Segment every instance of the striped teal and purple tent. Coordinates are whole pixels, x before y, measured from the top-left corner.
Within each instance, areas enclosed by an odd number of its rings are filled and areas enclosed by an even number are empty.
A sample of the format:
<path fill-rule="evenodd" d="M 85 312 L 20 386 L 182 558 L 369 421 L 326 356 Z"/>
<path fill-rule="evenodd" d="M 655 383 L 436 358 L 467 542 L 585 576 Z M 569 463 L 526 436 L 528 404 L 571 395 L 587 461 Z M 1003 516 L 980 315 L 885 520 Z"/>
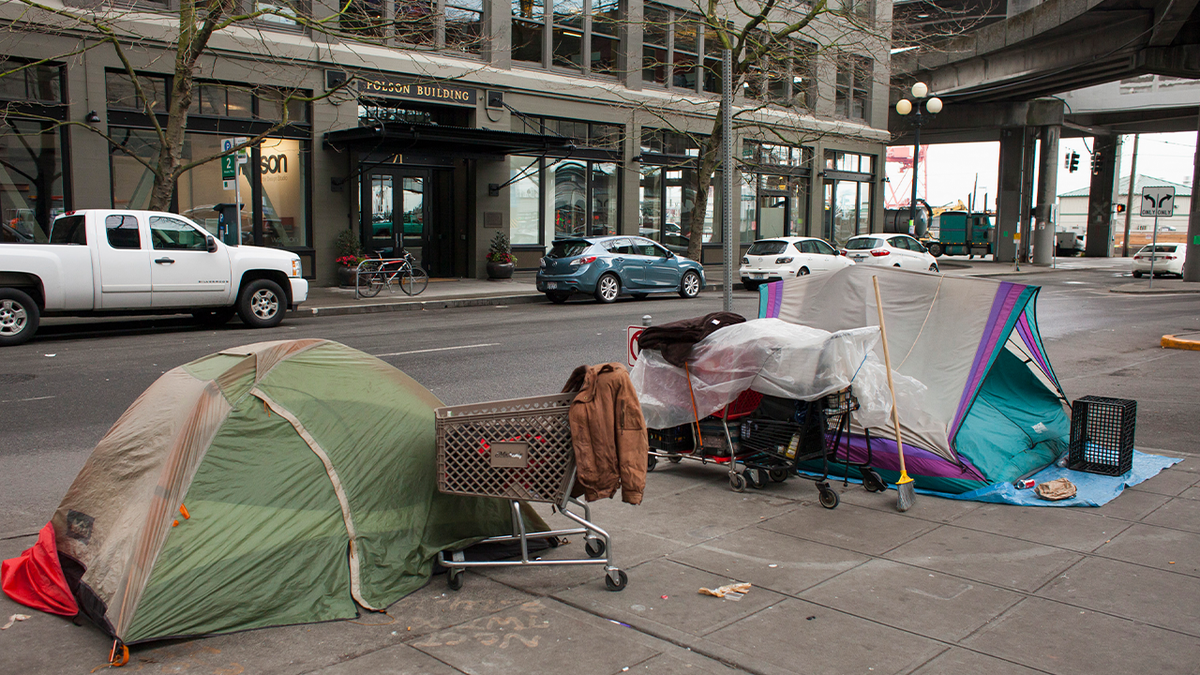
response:
<path fill-rule="evenodd" d="M 958 494 L 998 482 L 1011 481 L 1049 464 L 1067 450 L 1070 430 L 1069 407 L 1040 338 L 1036 317 L 1037 286 L 975 278 L 946 276 L 867 266 L 852 266 L 833 273 L 809 275 L 760 287 L 760 318 L 771 317 L 830 331 L 879 325 L 871 277 L 879 279 L 893 370 L 922 382 L 928 389 L 917 410 L 899 409 L 907 470 L 921 488 Z M 865 432 L 870 432 L 873 466 L 891 483 L 899 476 L 899 466 L 892 428 L 855 428 L 848 445 L 853 460 L 863 461 L 866 451 Z"/>

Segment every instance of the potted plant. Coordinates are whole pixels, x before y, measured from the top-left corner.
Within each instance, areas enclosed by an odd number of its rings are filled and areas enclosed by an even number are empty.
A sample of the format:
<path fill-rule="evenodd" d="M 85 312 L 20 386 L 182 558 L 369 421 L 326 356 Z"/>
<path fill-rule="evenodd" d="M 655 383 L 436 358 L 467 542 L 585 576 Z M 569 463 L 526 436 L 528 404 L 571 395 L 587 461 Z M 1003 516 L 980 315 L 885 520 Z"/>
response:
<path fill-rule="evenodd" d="M 336 260 L 339 285 L 344 286 L 354 286 L 355 271 L 359 263 L 365 258 L 360 245 L 352 230 L 347 229 L 340 232 L 334 242 L 334 250 L 337 256 Z"/>
<path fill-rule="evenodd" d="M 498 231 L 491 241 L 489 249 L 486 255 L 488 279 L 511 279 L 515 266 L 515 258 L 512 253 L 510 242 L 506 234 Z"/>

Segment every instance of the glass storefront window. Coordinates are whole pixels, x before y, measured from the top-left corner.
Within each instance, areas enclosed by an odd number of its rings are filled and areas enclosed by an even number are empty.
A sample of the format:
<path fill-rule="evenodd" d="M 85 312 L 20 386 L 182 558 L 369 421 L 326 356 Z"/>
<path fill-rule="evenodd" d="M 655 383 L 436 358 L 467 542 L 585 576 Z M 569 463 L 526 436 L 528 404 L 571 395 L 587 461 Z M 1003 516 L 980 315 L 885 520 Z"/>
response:
<path fill-rule="evenodd" d="M 26 120 L 13 116 L 8 118 L 0 134 L 0 242 L 45 243 L 52 219 L 64 211 L 62 136 L 54 122 Z"/>
<path fill-rule="evenodd" d="M 758 193 L 756 175 L 743 173 L 741 178 L 740 195 L 740 222 L 739 229 L 741 242 L 752 242 L 757 238 L 756 233 L 758 229 Z"/>
<path fill-rule="evenodd" d="M 307 153 L 302 152 L 302 141 L 285 139 L 266 139 L 259 145 L 259 176 L 261 183 L 262 245 L 285 248 L 298 248 L 308 245 L 305 180 L 308 173 Z"/>
<path fill-rule="evenodd" d="M 233 203 L 235 196 L 234 190 L 223 190 L 220 161 L 212 161 L 194 168 L 184 173 L 177 182 L 178 213 L 187 216 L 213 234 L 217 235 L 217 214 L 213 207 L 219 203 Z M 241 210 L 241 244 L 254 244 L 252 198 L 251 156 L 247 162 L 237 166 L 237 179 L 240 183 L 241 202 L 245 205 Z M 221 135 L 186 133 L 182 152 L 185 162 L 221 152 Z"/>
<path fill-rule="evenodd" d="M 144 130 L 110 127 L 109 132 L 113 139 L 121 143 L 124 150 L 113 147 L 110 152 L 110 167 L 112 179 L 112 207 L 120 209 L 145 209 L 149 206 L 153 181 L 153 175 L 147 167 L 131 154 L 153 163 L 157 155 L 157 136 L 151 130 Z"/>
<path fill-rule="evenodd" d="M 619 187 L 617 172 L 617 163 L 591 163 L 591 221 L 590 234 L 597 235 L 617 234 L 618 212 L 619 201 L 618 192 Z"/>
<path fill-rule="evenodd" d="M 587 232 L 587 180 L 587 163 L 578 161 L 563 161 L 554 166 L 548 171 L 553 177 L 552 183 L 554 187 L 554 233 L 556 238 L 560 236 L 585 236 Z"/>
<path fill-rule="evenodd" d="M 238 169 L 241 201 L 245 205 L 241 212 L 242 243 L 284 248 L 302 248 L 308 245 L 307 184 L 308 168 L 306 142 L 292 139 L 265 139 Z M 212 161 L 185 172 L 176 183 L 176 209 L 216 236 L 218 216 L 214 206 L 219 203 L 231 203 L 235 197 L 234 190 L 224 190 L 219 161 Z M 143 164 L 121 149 L 114 149 L 110 156 L 113 188 L 112 200 L 113 208 L 145 209 L 149 206 L 153 175 Z M 109 131 L 131 151 L 152 162 L 156 155 L 157 141 L 152 131 L 115 128 Z M 220 152 L 222 135 L 189 133 L 185 137 L 183 152 L 185 161 Z M 252 205 L 255 186 L 260 188 L 261 201 L 256 210 Z M 255 221 L 261 222 L 261 231 L 255 231 Z"/>
<path fill-rule="evenodd" d="M 512 245 L 536 245 L 540 243 L 540 211 L 539 206 L 540 184 L 540 176 L 537 165 L 540 160 L 532 159 L 528 157 L 510 157 L 510 176 L 516 180 L 509 185 L 510 203 L 510 240 Z"/>

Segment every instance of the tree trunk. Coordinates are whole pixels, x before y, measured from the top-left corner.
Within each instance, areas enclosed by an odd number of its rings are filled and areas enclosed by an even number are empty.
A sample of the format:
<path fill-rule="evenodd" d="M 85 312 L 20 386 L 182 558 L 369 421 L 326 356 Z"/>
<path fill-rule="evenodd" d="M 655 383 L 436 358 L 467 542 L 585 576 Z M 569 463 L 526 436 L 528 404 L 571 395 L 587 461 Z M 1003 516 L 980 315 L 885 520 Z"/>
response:
<path fill-rule="evenodd" d="M 690 216 L 687 256 L 697 262 L 701 261 L 703 239 L 709 196 L 709 190 L 718 160 L 717 153 L 721 130 L 719 118 L 710 136 L 700 142 L 700 163 L 696 175 L 696 189 L 694 206 Z"/>

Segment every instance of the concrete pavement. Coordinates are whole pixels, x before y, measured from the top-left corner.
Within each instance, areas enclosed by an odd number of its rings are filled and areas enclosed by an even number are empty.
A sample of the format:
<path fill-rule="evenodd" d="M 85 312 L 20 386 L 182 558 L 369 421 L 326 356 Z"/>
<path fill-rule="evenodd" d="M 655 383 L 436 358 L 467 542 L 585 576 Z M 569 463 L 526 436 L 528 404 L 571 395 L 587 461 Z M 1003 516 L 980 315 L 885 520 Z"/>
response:
<path fill-rule="evenodd" d="M 379 614 L 367 614 L 354 621 L 284 627 L 133 647 L 127 671 L 233 674 L 369 673 L 615 675 L 621 673 L 1014 673 L 1200 673 L 1200 462 L 1190 457 L 1099 509 L 1046 509 L 959 502 L 920 495 L 911 511 L 898 513 L 895 490 L 879 494 L 834 482 L 842 503 L 833 511 L 820 507 L 813 484 L 797 479 L 740 494 L 731 491 L 721 467 L 661 462 L 648 478 L 644 504 L 634 507 L 610 499 L 593 505 L 593 520 L 613 535 L 613 554 L 630 581 L 620 593 L 606 591 L 600 567 L 582 566 L 467 571 L 462 591 L 449 591 L 443 576 Z M 0 594 L 0 626 L 14 613 L 30 616 L 0 633 L 0 673 L 89 673 L 106 661 L 110 643 L 97 628 L 23 608 Z M 528 278 L 509 282 L 432 282 L 419 302 L 542 302 Z M 358 301 L 335 289 L 315 289 L 312 305 L 322 313 L 398 309 L 405 296 Z M 735 581 L 751 582 L 752 589 L 738 601 L 699 595 L 697 591 Z M 0 541 L 0 558 L 13 557 L 36 540 L 33 532 Z M 1007 274 L 1003 269 L 965 264 L 945 266 L 948 273 Z M 584 557 L 582 541 L 576 538 L 546 557 Z M 542 505 L 540 510 L 554 526 L 565 522 Z"/>
<path fill-rule="evenodd" d="M 1200 636 L 1200 464 L 1189 458 L 1098 509 L 1027 508 L 945 500 L 922 495 L 906 514 L 895 511 L 896 492 L 868 493 L 859 486 L 835 484 L 842 503 L 832 511 L 819 506 L 812 483 L 798 479 L 741 494 L 730 491 L 723 469 L 710 465 L 661 463 L 649 476 L 644 503 L 636 508 L 610 499 L 594 505 L 593 519 L 614 536 L 614 556 L 630 578 L 624 592 L 606 591 L 599 566 L 467 571 L 462 591 L 448 591 L 443 576 L 379 614 L 367 614 L 357 620 L 266 629 L 224 636 L 134 646 L 128 670 L 137 672 L 240 673 L 548 674 L 607 675 L 622 673 L 1023 673 L 1197 673 Z M 0 619 L 21 612 L 32 616 L 0 634 L 2 673 L 87 673 L 106 659 L 109 643 L 96 628 L 23 608 L 0 596 Z M 741 600 L 717 599 L 696 592 L 734 581 L 754 584 Z M 33 535 L 0 541 L 0 556 L 11 557 L 34 542 Z M 548 556 L 583 557 L 582 540 L 577 538 Z"/>

